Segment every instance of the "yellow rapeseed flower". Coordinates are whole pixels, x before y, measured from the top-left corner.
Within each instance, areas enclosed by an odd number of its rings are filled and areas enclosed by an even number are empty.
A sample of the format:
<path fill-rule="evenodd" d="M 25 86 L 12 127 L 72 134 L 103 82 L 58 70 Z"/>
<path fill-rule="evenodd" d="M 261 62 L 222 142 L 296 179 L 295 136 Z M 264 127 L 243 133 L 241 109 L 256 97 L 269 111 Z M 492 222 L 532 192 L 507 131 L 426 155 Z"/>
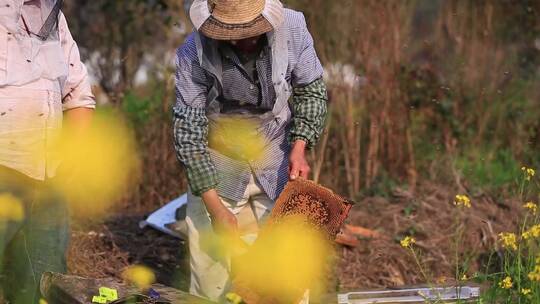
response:
<path fill-rule="evenodd" d="M 92 126 L 82 133 L 77 126 L 73 126 L 68 123 L 63 128 L 62 136 L 51 153 L 62 156 L 62 164 L 56 177 L 52 181 L 53 186 L 65 197 L 70 206 L 70 210 L 75 217 L 82 218 L 102 219 L 111 215 L 111 210 L 136 179 L 139 173 L 140 163 L 136 149 L 135 138 L 128 124 L 112 113 L 96 113 L 92 121 Z"/>
<path fill-rule="evenodd" d="M 532 281 L 536 281 L 539 282 L 540 280 L 540 257 L 537 257 L 536 259 L 536 263 L 534 268 L 533 271 L 528 274 L 528 278 Z"/>
<path fill-rule="evenodd" d="M 525 295 L 529 295 L 532 291 L 531 289 L 527 288 L 522 288 L 521 291 L 522 294 Z"/>
<path fill-rule="evenodd" d="M 538 205 L 534 203 L 531 201 L 532 202 L 528 202 L 523 205 L 523 208 L 528 209 L 532 214 L 536 214 L 537 213 Z"/>
<path fill-rule="evenodd" d="M 242 297 L 235 293 L 231 292 L 229 293 L 227 293 L 226 298 L 228 302 L 228 303 L 233 304 L 241 304 L 243 302 Z"/>
<path fill-rule="evenodd" d="M 540 271 L 539 271 L 540 269 L 535 269 L 535 270 L 531 272 L 528 274 L 528 278 L 532 281 L 536 281 L 539 282 L 540 280 Z"/>
<path fill-rule="evenodd" d="M 436 282 L 438 284 L 445 284 L 447 282 L 447 278 L 443 276 L 442 276 L 438 278 L 437 277 Z"/>
<path fill-rule="evenodd" d="M 13 195 L 9 193 L 2 193 L 0 196 L 0 220 L 15 221 L 19 221 L 23 220 L 24 216 L 24 210 L 23 203 L 18 198 Z"/>
<path fill-rule="evenodd" d="M 510 233 L 504 232 L 506 233 L 501 233 L 497 236 L 499 236 L 499 239 L 502 244 L 503 248 L 511 249 L 513 250 L 517 250 L 517 237 L 514 233 Z"/>
<path fill-rule="evenodd" d="M 457 195 L 455 196 L 454 205 L 461 207 L 471 208 L 471 203 L 470 198 L 465 195 Z"/>
<path fill-rule="evenodd" d="M 409 236 L 406 237 L 400 241 L 401 246 L 405 248 L 408 248 L 412 246 L 412 244 L 415 244 L 416 242 L 417 241 L 413 238 Z"/>
<path fill-rule="evenodd" d="M 132 266 L 123 271 L 122 276 L 123 279 L 135 285 L 139 288 L 144 290 L 149 288 L 156 280 L 154 272 L 148 268 L 140 265 L 135 265 L 137 266 Z"/>
<path fill-rule="evenodd" d="M 538 224 L 533 226 L 523 233 L 522 237 L 527 240 L 540 237 L 540 224 L 539 226 Z"/>
<path fill-rule="evenodd" d="M 231 116 L 232 117 L 221 118 L 210 126 L 210 130 L 208 136 L 209 145 L 214 149 L 221 152 L 230 157 L 248 160 L 261 160 L 270 155 L 265 154 L 266 138 L 257 131 L 259 127 L 257 122 L 247 119 Z"/>
<path fill-rule="evenodd" d="M 234 264 L 233 270 L 241 288 L 245 288 L 256 291 L 262 298 L 279 296 L 279 303 L 295 303 L 308 287 L 316 295 L 325 289 L 323 280 L 331 248 L 320 231 L 307 224 L 303 217 L 291 216 L 282 219 L 278 222 L 264 228 L 264 232 L 242 257 L 240 262 Z"/>
<path fill-rule="evenodd" d="M 512 288 L 513 285 L 512 278 L 508 276 L 500 282 L 499 283 L 499 287 L 503 288 L 504 289 L 508 289 Z"/>
<path fill-rule="evenodd" d="M 532 177 L 536 176 L 535 175 L 535 170 L 531 168 L 528 168 L 524 166 L 520 169 L 524 172 L 525 178 L 525 180 L 530 181 Z"/>

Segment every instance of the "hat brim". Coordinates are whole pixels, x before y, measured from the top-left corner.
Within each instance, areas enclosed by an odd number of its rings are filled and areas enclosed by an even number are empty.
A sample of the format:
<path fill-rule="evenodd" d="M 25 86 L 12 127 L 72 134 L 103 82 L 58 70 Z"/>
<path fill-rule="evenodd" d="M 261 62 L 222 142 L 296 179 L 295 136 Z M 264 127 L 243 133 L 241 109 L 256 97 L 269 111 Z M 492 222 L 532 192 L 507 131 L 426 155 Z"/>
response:
<path fill-rule="evenodd" d="M 271 24 L 264 16 L 260 15 L 252 21 L 244 24 L 226 24 L 211 16 L 207 19 L 199 29 L 202 34 L 210 38 L 218 40 L 240 40 L 255 37 L 269 32 L 273 30 L 273 26 Z"/>

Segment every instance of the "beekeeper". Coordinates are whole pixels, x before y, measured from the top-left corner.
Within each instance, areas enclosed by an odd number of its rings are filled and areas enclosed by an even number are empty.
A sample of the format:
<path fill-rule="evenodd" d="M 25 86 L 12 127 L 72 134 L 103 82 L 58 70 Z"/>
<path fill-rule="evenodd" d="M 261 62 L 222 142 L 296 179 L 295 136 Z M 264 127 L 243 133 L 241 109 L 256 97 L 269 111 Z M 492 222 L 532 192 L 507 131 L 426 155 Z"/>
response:
<path fill-rule="evenodd" d="M 215 300 L 223 299 L 230 287 L 230 261 L 206 246 L 203 239 L 209 234 L 251 236 L 256 235 L 258 226 L 267 216 L 288 180 L 300 177 L 307 178 L 310 169 L 306 157 L 306 150 L 316 144 L 323 130 L 327 113 L 327 92 L 322 78 L 323 69 L 315 50 L 313 41 L 302 13 L 287 9 L 277 0 L 195 0 L 190 8 L 190 18 L 196 30 L 177 51 L 176 90 L 177 103 L 174 108 L 174 133 L 177 156 L 186 169 L 190 189 L 186 221 L 188 226 L 191 273 L 191 293 Z"/>
<path fill-rule="evenodd" d="M 84 128 L 90 121 L 95 105 L 86 69 L 80 58 L 78 48 L 70 33 L 65 17 L 61 12 L 62 0 L 0 0 L 0 264 L 1 284 L 5 299 L 10 303 L 21 304 L 38 303 L 40 296 L 38 291 L 41 274 L 46 271 L 66 272 L 65 256 L 68 240 L 68 212 L 62 198 L 50 191 L 49 184 L 59 164 L 59 155 L 55 155 L 54 150 L 63 122 L 67 121 L 76 128 Z"/>

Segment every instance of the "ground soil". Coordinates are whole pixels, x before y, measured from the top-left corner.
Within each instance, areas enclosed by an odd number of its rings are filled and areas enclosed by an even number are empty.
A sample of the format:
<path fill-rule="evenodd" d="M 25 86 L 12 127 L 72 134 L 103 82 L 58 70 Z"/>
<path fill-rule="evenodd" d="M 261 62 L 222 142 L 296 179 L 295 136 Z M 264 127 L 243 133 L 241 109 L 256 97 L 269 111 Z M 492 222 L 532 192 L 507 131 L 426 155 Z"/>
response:
<path fill-rule="evenodd" d="M 495 246 L 498 232 L 513 230 L 517 225 L 521 207 L 519 202 L 495 198 L 482 193 L 472 197 L 472 208 L 460 211 L 452 204 L 455 191 L 443 186 L 426 183 L 418 187 L 416 195 L 396 188 L 386 197 L 369 197 L 358 202 L 350 213 L 349 223 L 378 231 L 382 236 L 377 239 L 362 239 L 356 248 L 336 247 L 338 257 L 330 291 L 386 287 L 419 284 L 427 282 L 411 254 L 399 246 L 399 239 L 406 235 L 412 235 L 417 239 L 416 250 L 430 280 L 439 283 L 451 283 L 455 268 L 455 227 L 463 228 L 464 233 L 459 245 L 459 260 L 468 265 L 466 271 L 470 278 L 475 272 L 485 270 L 487 258 L 491 254 L 491 261 L 498 261 Z M 71 273 L 88 277 L 119 277 L 123 269 L 132 264 L 144 264 L 154 269 L 161 283 L 186 290 L 189 282 L 189 268 L 186 245 L 179 240 L 150 229 L 140 229 L 138 223 L 147 214 L 141 213 L 133 214 L 123 211 L 104 223 L 74 227 L 69 255 L 69 268 Z"/>

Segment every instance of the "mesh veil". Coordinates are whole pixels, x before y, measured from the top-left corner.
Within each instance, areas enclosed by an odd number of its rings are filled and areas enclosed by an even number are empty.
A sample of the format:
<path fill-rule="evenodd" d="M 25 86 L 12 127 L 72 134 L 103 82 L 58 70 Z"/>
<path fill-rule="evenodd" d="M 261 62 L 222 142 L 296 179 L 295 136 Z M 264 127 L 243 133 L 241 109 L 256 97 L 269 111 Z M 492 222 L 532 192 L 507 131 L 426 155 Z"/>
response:
<path fill-rule="evenodd" d="M 58 39 L 58 27 L 60 12 L 63 4 L 63 0 L 42 0 L 42 6 L 44 2 L 45 4 L 42 10 L 43 24 L 37 34 L 38 38 L 44 41 L 51 39 Z"/>

